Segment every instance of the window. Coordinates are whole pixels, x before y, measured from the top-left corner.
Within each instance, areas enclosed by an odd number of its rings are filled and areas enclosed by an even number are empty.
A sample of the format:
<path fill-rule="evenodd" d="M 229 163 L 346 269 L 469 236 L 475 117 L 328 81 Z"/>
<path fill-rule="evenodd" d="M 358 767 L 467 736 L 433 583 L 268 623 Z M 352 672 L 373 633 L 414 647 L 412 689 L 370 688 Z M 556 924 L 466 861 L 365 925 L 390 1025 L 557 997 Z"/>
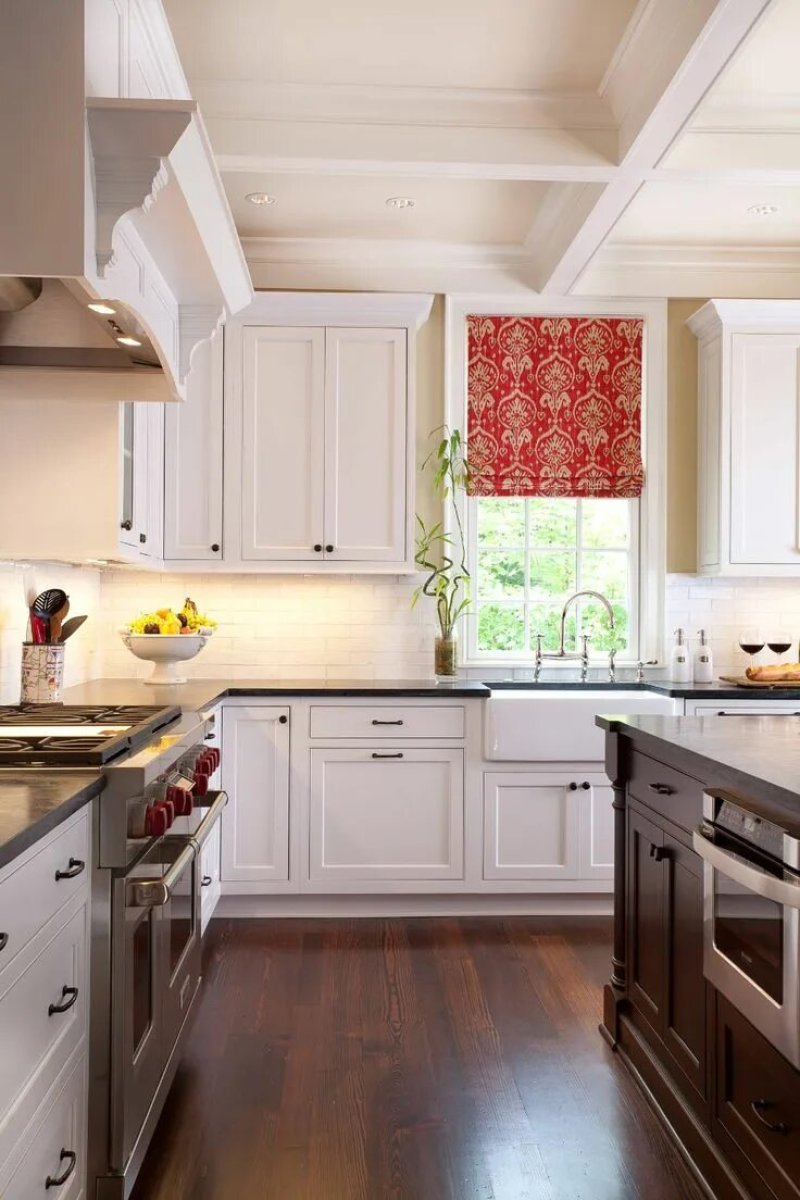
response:
<path fill-rule="evenodd" d="M 624 658 L 638 658 L 638 543 L 639 501 L 622 499 L 514 498 L 480 498 L 467 500 L 469 563 L 473 581 L 473 612 L 468 620 L 469 658 L 529 661 L 536 645 L 535 636 L 541 631 L 545 650 L 555 650 L 559 646 L 561 610 L 566 599 L 577 591 L 593 588 L 609 598 L 615 615 L 615 632 L 611 633 L 605 608 L 598 602 L 585 597 L 569 610 L 564 648 L 575 651 L 581 634 L 588 634 L 590 656 L 603 658 L 613 644 Z"/>

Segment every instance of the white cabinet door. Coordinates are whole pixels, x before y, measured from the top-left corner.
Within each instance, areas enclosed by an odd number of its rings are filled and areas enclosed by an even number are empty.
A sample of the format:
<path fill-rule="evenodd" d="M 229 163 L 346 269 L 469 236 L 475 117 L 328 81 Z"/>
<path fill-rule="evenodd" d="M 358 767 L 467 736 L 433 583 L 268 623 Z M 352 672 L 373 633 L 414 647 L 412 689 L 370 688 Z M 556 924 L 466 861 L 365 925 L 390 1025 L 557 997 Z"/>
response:
<path fill-rule="evenodd" d="M 247 326 L 242 334 L 242 399 L 241 480 L 231 481 L 231 486 L 241 487 L 241 553 L 244 560 L 322 560 L 324 537 L 324 504 L 325 331 L 321 328 L 283 328 Z"/>
<path fill-rule="evenodd" d="M 581 781 L 574 777 L 567 778 L 563 773 L 531 772 L 488 772 L 484 774 L 484 879 L 576 879 L 579 873 L 579 789 L 571 789 L 569 785 Z"/>
<path fill-rule="evenodd" d="M 612 879 L 614 874 L 614 811 L 612 806 L 614 793 L 607 776 L 603 773 L 581 776 L 576 794 L 579 808 L 579 876 L 584 879 Z"/>
<path fill-rule="evenodd" d="M 289 877 L 289 708 L 261 706 L 233 707 L 225 707 L 222 720 L 222 785 L 230 798 L 222 817 L 222 883 L 266 883 L 287 881 Z"/>
<path fill-rule="evenodd" d="M 338 561 L 402 561 L 406 555 L 407 460 L 406 330 L 369 328 L 330 328 L 326 330 L 325 403 L 325 555 Z"/>
<path fill-rule="evenodd" d="M 139 537 L 140 551 L 143 557 L 161 559 L 163 550 L 164 479 L 164 405 L 152 403 L 137 404 L 137 408 L 144 408 L 144 422 L 146 430 L 146 445 L 145 458 L 141 478 L 136 467 L 134 474 L 134 489 L 145 487 L 145 495 L 142 505 L 144 516 L 144 541 Z"/>
<path fill-rule="evenodd" d="M 731 414 L 731 564 L 800 564 L 800 531 L 798 527 L 798 499 L 800 492 L 800 473 L 798 469 L 800 382 L 800 333 L 752 333 L 734 333 L 732 337 Z"/>
<path fill-rule="evenodd" d="M 168 560 L 222 561 L 223 552 L 223 335 L 220 330 L 210 341 L 203 342 L 195 352 L 187 385 L 187 398 L 183 404 L 173 403 L 164 405 L 165 464 L 164 487 L 164 557 Z"/>
<path fill-rule="evenodd" d="M 136 402 L 121 405 L 120 488 L 120 514 L 119 545 L 127 557 L 145 558 L 160 557 L 163 513 L 163 435 L 164 405 Z"/>
<path fill-rule="evenodd" d="M 313 749 L 311 753 L 310 842 L 310 881 L 327 881 L 342 891 L 339 881 L 373 881 L 377 884 L 405 880 L 447 880 L 463 878 L 464 789 L 462 749 L 415 749 L 389 747 L 370 749 Z"/>

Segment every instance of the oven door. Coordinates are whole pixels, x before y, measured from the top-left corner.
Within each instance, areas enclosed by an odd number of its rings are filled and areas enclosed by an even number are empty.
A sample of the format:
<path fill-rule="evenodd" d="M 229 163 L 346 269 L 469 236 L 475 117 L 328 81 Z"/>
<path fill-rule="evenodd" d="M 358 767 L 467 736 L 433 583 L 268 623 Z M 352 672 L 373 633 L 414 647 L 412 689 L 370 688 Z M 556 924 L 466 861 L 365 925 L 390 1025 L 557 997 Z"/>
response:
<path fill-rule="evenodd" d="M 115 881 L 113 907 L 114 970 L 112 980 L 112 1092 L 111 1163 L 113 1171 L 124 1172 L 155 1095 L 179 1030 L 200 981 L 200 943 L 198 929 L 199 882 L 195 847 L 192 843 L 162 840 L 156 843 L 133 868 Z"/>
<path fill-rule="evenodd" d="M 779 868 L 771 872 L 758 862 L 717 842 L 702 827 L 693 834 L 694 848 L 704 861 L 704 914 L 703 957 L 705 977 L 795 1066 L 800 1067 L 800 878 Z"/>

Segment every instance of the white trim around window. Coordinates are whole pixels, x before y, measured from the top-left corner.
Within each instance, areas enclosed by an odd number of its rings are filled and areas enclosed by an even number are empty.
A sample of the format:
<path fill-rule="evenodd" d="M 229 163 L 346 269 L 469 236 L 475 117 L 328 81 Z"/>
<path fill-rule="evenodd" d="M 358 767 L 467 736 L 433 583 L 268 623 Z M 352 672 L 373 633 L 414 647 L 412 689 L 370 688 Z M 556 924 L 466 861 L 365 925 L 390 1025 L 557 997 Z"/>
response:
<path fill-rule="evenodd" d="M 644 321 L 643 358 L 642 443 L 646 482 L 639 503 L 638 538 L 638 601 L 636 612 L 631 613 L 632 628 L 638 628 L 639 657 L 646 661 L 662 661 L 664 652 L 664 609 L 666 545 L 666 494 L 667 302 L 659 300 L 603 300 L 594 298 L 530 295 L 499 296 L 488 294 L 462 294 L 446 296 L 445 329 L 445 420 L 450 426 L 466 431 L 466 383 L 467 369 L 466 316 L 475 313 L 516 316 L 541 316 L 545 315 L 642 317 Z M 491 666 L 492 658 L 484 653 L 476 657 L 467 653 L 462 661 L 466 667 Z M 469 505 L 457 496 L 468 539 L 474 539 Z M 533 656 L 515 659 L 504 653 L 495 660 L 509 666 L 529 666 Z M 469 628 L 463 645 L 475 647 L 476 640 Z M 447 525 L 452 526 L 452 510 L 444 514 Z"/>

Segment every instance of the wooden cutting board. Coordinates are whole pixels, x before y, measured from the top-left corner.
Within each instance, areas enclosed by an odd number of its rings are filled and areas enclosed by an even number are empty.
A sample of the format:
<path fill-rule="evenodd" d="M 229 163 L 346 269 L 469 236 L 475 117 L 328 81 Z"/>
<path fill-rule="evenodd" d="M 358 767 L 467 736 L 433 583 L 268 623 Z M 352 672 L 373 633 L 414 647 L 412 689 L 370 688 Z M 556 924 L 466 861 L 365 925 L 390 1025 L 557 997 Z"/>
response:
<path fill-rule="evenodd" d="M 729 683 L 737 687 L 753 689 L 787 689 L 800 690 L 800 680 L 781 680 L 763 681 L 751 680 L 745 677 L 737 677 L 719 676 L 720 682 Z"/>

